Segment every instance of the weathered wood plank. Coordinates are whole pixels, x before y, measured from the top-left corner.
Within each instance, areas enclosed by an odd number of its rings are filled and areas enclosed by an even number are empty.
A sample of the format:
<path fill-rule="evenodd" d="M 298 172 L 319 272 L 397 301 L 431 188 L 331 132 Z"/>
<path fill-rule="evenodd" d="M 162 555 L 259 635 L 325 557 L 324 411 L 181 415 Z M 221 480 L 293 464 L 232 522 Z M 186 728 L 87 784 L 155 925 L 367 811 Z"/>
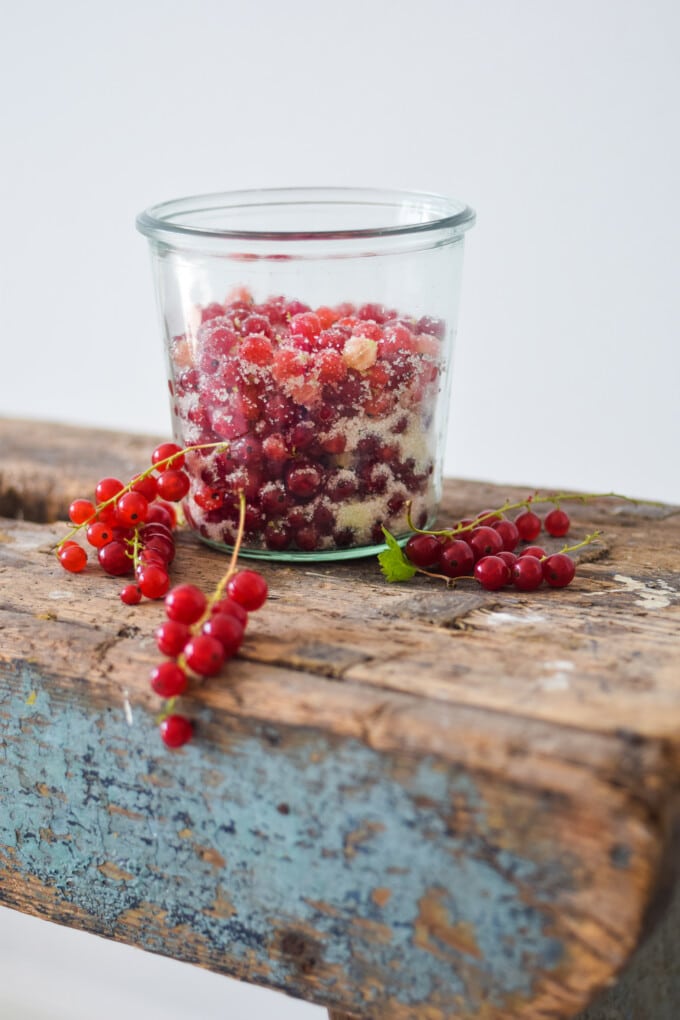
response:
<path fill-rule="evenodd" d="M 185 702 L 198 721 L 198 740 L 175 756 L 163 751 L 153 731 L 154 700 L 144 679 L 156 658 L 150 634 L 161 615 L 156 604 L 127 609 L 114 597 L 119 583 L 94 572 L 72 578 L 59 569 L 48 551 L 60 528 L 5 520 L 0 545 L 0 734 L 5 761 L 0 772 L 0 898 L 4 903 L 277 988 L 361 1017 L 437 1020 L 451 1015 L 492 1019 L 571 1016 L 615 975 L 633 949 L 676 855 L 674 841 L 680 770 L 679 636 L 680 520 L 669 513 L 601 503 L 575 511 L 577 533 L 604 526 L 608 555 L 584 565 L 572 589 L 526 596 L 440 589 L 425 581 L 402 587 L 385 585 L 372 561 L 341 566 L 265 566 L 273 597 L 253 619 L 241 659 Z M 221 559 L 188 536 L 180 541 L 176 574 L 212 585 L 221 571 Z M 455 516 L 499 502 L 510 491 L 473 483 L 448 483 L 444 513 Z M 109 435 L 94 473 L 67 496 L 88 490 L 95 476 L 115 469 L 105 456 L 125 457 Z M 63 461 L 43 473 L 56 495 Z M 147 450 L 123 472 L 142 468 Z"/>

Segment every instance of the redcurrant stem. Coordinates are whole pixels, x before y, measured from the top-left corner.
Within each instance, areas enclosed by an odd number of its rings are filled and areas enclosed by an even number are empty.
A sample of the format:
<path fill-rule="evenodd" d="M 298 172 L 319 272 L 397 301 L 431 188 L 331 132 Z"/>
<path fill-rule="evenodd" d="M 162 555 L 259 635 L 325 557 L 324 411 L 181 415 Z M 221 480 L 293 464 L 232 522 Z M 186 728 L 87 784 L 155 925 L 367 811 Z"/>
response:
<path fill-rule="evenodd" d="M 211 615 L 213 606 L 224 597 L 224 592 L 229 581 L 236 572 L 238 557 L 244 534 L 246 507 L 246 498 L 244 492 L 239 490 L 239 520 L 236 538 L 227 569 L 212 594 L 207 601 L 205 610 L 203 614 L 193 627 L 199 633 L 203 625 Z M 182 668 L 186 668 L 186 662 L 183 652 L 178 658 L 178 663 Z"/>
<path fill-rule="evenodd" d="M 409 529 L 415 533 L 451 537 L 476 528 L 500 514 L 517 509 L 529 508 L 536 504 L 548 503 L 558 506 L 562 502 L 570 501 L 584 503 L 607 498 L 620 500 L 635 505 L 643 505 L 661 507 L 665 506 L 662 502 L 634 498 L 613 492 L 586 494 L 561 492 L 553 494 L 547 494 L 536 493 L 520 501 L 507 501 L 501 506 L 496 509 L 477 516 L 471 523 L 458 525 L 453 528 L 437 530 L 428 530 L 418 528 L 413 521 L 411 514 L 411 501 L 407 501 L 407 522 Z"/>
<path fill-rule="evenodd" d="M 242 489 L 239 493 L 239 520 L 236 538 L 232 551 L 228 567 L 209 600 L 206 612 L 208 615 L 214 604 L 222 599 L 228 583 L 232 576 L 236 573 L 238 557 L 244 535 L 246 508 L 246 499 L 245 494 Z"/>
<path fill-rule="evenodd" d="M 571 545 L 566 545 L 559 550 L 560 553 L 568 553 L 576 551 L 593 543 L 601 536 L 601 532 L 597 530 L 588 535 L 581 542 Z M 541 557 L 541 562 L 547 559 L 548 555 Z"/>
<path fill-rule="evenodd" d="M 136 575 L 137 568 L 139 564 L 139 557 L 141 545 L 139 533 L 139 528 L 135 527 L 133 537 L 127 541 L 130 547 L 131 545 L 133 565 Z"/>
<path fill-rule="evenodd" d="M 453 578 L 434 572 L 429 571 L 423 568 L 416 567 L 415 569 L 417 573 L 425 575 L 436 579 L 445 581 L 448 588 L 454 587 L 457 581 L 461 580 L 461 577 Z"/>
<path fill-rule="evenodd" d="M 71 529 L 59 542 L 54 548 L 57 554 L 63 545 L 80 531 L 94 521 L 100 512 L 116 502 L 126 493 L 132 490 L 135 484 L 148 477 L 156 471 L 161 470 L 183 455 L 194 451 L 206 449 L 228 449 L 228 443 L 221 441 L 216 443 L 197 444 L 186 447 L 159 461 L 137 476 L 113 496 L 97 505 L 92 515 L 82 522 Z"/>
<path fill-rule="evenodd" d="M 159 725 L 174 711 L 177 699 L 177 697 L 173 696 L 163 702 L 161 712 L 156 717 L 156 721 Z"/>

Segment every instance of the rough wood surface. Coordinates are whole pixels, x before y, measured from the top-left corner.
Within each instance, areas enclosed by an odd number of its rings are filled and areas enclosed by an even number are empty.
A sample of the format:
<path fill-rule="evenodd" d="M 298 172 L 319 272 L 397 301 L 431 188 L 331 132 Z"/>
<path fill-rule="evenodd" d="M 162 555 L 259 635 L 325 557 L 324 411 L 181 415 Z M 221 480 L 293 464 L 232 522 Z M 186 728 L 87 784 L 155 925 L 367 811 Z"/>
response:
<path fill-rule="evenodd" d="M 55 563 L 49 547 L 64 530 L 57 525 L 5 520 L 0 538 L 0 733 L 5 761 L 0 773 L 0 900 L 5 904 L 280 989 L 351 1015 L 402 1020 L 567 1018 L 584 1006 L 621 969 L 668 890 L 676 860 L 680 761 L 680 517 L 671 511 L 604 501 L 573 509 L 576 536 L 600 526 L 605 542 L 566 592 L 482 593 L 470 582 L 450 592 L 424 579 L 400 586 L 383 583 L 374 559 L 342 565 L 264 565 L 272 598 L 252 619 L 242 656 L 222 679 L 208 682 L 185 703 L 198 722 L 198 739 L 177 755 L 163 751 L 153 730 L 154 699 L 146 684 L 148 669 L 156 660 L 151 633 L 162 614 L 154 603 L 126 609 L 115 597 L 120 584 L 94 571 L 69 577 Z M 13 491 L 16 512 L 40 519 L 90 487 L 102 473 L 139 471 L 148 459 L 149 441 L 66 429 L 0 422 L 3 450 L 15 453 L 1 464 L 0 501 Z M 523 490 L 469 482 L 448 482 L 443 518 L 466 515 Z M 214 585 L 225 561 L 187 535 L 180 542 L 174 576 Z"/>

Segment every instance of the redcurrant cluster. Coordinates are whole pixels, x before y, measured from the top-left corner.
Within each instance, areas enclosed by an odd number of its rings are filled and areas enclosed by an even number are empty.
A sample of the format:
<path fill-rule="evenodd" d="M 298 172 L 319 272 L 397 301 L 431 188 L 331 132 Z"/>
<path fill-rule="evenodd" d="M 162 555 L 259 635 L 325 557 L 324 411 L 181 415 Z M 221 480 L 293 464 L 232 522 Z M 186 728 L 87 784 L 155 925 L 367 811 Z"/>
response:
<path fill-rule="evenodd" d="M 119 596 L 128 605 L 138 604 L 142 598 L 165 599 L 166 619 L 155 632 L 158 651 L 169 657 L 151 672 L 151 688 L 167 701 L 160 718 L 160 735 L 168 747 L 179 748 L 191 738 L 194 724 L 185 716 L 174 712 L 174 700 L 186 691 L 191 679 L 207 678 L 218 674 L 225 662 L 239 651 L 250 612 L 260 609 L 268 596 L 267 583 L 258 572 L 236 568 L 246 517 L 246 494 L 238 494 L 240 514 L 235 544 L 227 570 L 210 598 L 193 584 L 180 584 L 169 591 L 169 567 L 176 553 L 173 532 L 177 518 L 172 503 L 184 499 L 189 489 L 189 478 L 183 469 L 186 454 L 201 447 L 181 448 L 173 443 L 163 443 L 152 452 L 151 467 L 125 484 L 114 478 L 102 478 L 95 488 L 95 502 L 81 498 L 74 500 L 68 509 L 73 528 L 56 548 L 60 564 L 68 571 L 79 574 L 88 562 L 87 550 L 72 537 L 83 530 L 88 543 L 96 550 L 99 563 L 111 576 L 135 575 L 135 581 L 125 586 Z"/>
<path fill-rule="evenodd" d="M 236 655 L 242 643 L 249 613 L 260 608 L 266 600 L 268 592 L 266 581 L 259 573 L 249 570 L 234 572 L 235 556 L 230 567 L 211 598 L 207 598 L 200 589 L 191 584 L 182 584 L 173 588 L 165 598 L 166 619 L 155 631 L 156 644 L 160 652 L 169 657 L 151 671 L 150 681 L 153 691 L 167 700 L 160 723 L 161 736 L 167 747 L 178 748 L 192 737 L 193 724 L 186 716 L 174 712 L 174 699 L 186 692 L 191 674 L 201 679 L 217 675 L 226 661 Z"/>
<path fill-rule="evenodd" d="M 125 484 L 117 478 L 107 477 L 100 480 L 95 489 L 94 500 L 79 497 L 69 506 L 69 517 L 74 526 L 57 548 L 58 559 L 66 571 L 80 573 L 88 562 L 87 550 L 73 538 L 78 532 L 84 532 L 87 543 L 96 551 L 98 562 L 105 572 L 112 576 L 134 576 L 135 580 L 123 588 L 120 595 L 123 602 L 130 605 L 139 603 L 143 597 L 158 599 L 164 597 L 169 587 L 169 567 L 175 553 L 173 530 L 178 519 L 173 503 L 183 500 L 189 489 L 189 477 L 183 469 L 185 452 L 174 443 L 163 443 L 153 451 L 151 467 Z"/>
<path fill-rule="evenodd" d="M 461 577 L 474 577 L 486 590 L 498 590 L 511 584 L 520 591 L 533 591 L 544 583 L 554 588 L 567 587 L 575 576 L 575 563 L 569 553 L 593 542 L 598 533 L 587 536 L 585 540 L 549 555 L 541 545 L 528 544 L 519 551 L 520 542 L 534 543 L 543 527 L 549 536 L 559 538 L 567 536 L 570 526 L 570 516 L 557 505 L 542 520 L 531 508 L 532 498 L 517 504 L 509 504 L 497 510 L 484 510 L 474 518 L 465 519 L 447 531 L 433 532 L 419 530 L 409 538 L 404 550 L 407 562 L 413 571 L 443 578 L 448 582 Z M 525 507 L 514 520 L 506 518 L 505 510 L 518 507 Z"/>

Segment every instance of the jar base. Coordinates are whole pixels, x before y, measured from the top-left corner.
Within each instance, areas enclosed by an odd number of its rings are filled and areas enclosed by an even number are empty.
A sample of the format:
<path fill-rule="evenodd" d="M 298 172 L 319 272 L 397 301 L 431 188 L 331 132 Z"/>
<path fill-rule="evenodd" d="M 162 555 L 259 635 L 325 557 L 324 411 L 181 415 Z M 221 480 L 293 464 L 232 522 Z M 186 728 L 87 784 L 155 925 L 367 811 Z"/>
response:
<path fill-rule="evenodd" d="M 331 550 L 327 549 L 306 552 L 298 550 L 277 551 L 240 548 L 239 553 L 239 559 L 252 559 L 261 561 L 310 563 L 317 562 L 338 562 L 376 556 L 388 548 L 384 542 L 373 545 Z M 229 554 L 233 553 L 233 547 L 207 538 L 199 534 L 198 538 L 204 544 L 220 552 Z M 409 535 L 397 539 L 398 544 L 403 547 L 407 541 Z"/>

